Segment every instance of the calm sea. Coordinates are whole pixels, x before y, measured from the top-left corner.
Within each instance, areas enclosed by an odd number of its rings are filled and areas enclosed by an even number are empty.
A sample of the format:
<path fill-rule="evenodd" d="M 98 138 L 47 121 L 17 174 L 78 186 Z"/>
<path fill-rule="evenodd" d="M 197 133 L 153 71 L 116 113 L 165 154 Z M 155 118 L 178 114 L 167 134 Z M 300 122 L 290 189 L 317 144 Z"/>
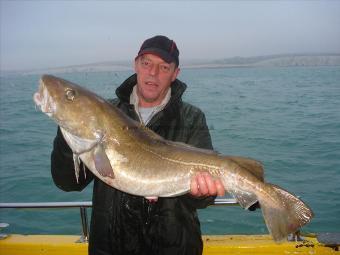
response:
<path fill-rule="evenodd" d="M 334 232 L 340 230 L 340 67 L 293 67 L 289 68 L 245 68 L 213 69 L 183 69 L 180 77 L 189 87 L 183 99 L 200 107 L 206 114 L 215 149 L 224 154 L 246 156 L 260 160 L 264 164 L 266 180 L 281 186 L 299 196 L 313 208 L 316 217 L 303 230 L 307 232 Z M 63 192 L 53 184 L 50 174 L 50 154 L 56 129 L 56 124 L 34 108 L 32 97 L 38 85 L 39 75 L 1 77 L 0 110 L 0 202 L 90 201 L 92 185 L 81 192 Z M 78 209 L 38 210 L 28 210 L 0 209 L 0 222 L 10 223 L 10 232 L 15 233 L 35 233 L 80 234 L 80 221 Z M 260 210 L 253 212 L 245 211 L 238 207 L 212 207 L 199 211 L 203 234 L 239 233 L 267 233 Z M 115 89 L 131 72 L 78 73 L 60 74 L 60 76 L 87 87 L 108 98 L 113 97 Z"/>

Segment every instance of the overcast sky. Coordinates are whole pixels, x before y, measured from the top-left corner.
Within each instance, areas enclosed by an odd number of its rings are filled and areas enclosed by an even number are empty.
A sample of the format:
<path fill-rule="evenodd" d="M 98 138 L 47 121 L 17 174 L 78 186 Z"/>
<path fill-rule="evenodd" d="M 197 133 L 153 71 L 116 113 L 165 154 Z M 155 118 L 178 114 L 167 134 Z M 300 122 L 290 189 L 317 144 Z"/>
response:
<path fill-rule="evenodd" d="M 148 1 L 10 1 L 0 0 L 1 20 L 0 48 L 1 70 L 17 70 L 43 68 L 117 60 L 133 60 L 141 43 L 147 38 L 157 34 L 163 34 L 175 40 L 180 50 L 180 59 L 208 59 L 288 53 L 317 53 L 321 52 L 340 53 L 340 1 Z"/>

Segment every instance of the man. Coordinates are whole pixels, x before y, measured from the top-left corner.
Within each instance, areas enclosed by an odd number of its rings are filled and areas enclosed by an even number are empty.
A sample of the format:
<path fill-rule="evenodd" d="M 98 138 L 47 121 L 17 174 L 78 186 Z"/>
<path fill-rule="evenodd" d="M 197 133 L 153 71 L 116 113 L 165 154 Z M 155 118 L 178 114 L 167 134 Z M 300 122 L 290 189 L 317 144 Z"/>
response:
<path fill-rule="evenodd" d="M 131 254 L 202 254 L 202 248 L 201 231 L 196 209 L 205 207 L 212 203 L 215 195 L 224 195 L 224 189 L 222 183 L 218 180 L 213 180 L 209 174 L 204 172 L 198 174 L 191 180 L 191 193 L 173 198 L 145 198 L 124 193 L 107 185 L 92 175 L 88 170 L 86 174 L 81 173 L 78 184 L 74 176 L 74 167 L 71 151 L 58 128 L 51 157 L 51 169 L 54 182 L 60 188 L 66 191 L 82 190 L 94 178 L 93 201 L 89 246 L 89 254 L 98 255 L 120 254 L 124 255 Z M 145 41 L 142 45 L 135 60 L 135 74 L 130 77 L 116 90 L 117 99 L 110 101 L 132 118 L 141 122 L 166 139 L 185 143 L 201 148 L 212 149 L 212 145 L 204 114 L 197 108 L 182 101 L 181 97 L 186 88 L 185 84 L 177 79 L 179 72 L 179 52 L 175 42 L 164 36 L 155 36 Z"/>

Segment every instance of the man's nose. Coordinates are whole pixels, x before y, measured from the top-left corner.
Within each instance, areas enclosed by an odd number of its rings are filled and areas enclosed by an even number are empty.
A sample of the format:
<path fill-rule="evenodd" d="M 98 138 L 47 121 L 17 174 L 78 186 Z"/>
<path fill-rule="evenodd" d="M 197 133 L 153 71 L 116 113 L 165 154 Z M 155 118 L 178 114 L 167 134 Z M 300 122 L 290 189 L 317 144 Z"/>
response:
<path fill-rule="evenodd" d="M 152 64 L 150 71 L 150 75 L 154 76 L 158 74 L 159 70 L 159 66 L 155 64 L 153 66 Z"/>

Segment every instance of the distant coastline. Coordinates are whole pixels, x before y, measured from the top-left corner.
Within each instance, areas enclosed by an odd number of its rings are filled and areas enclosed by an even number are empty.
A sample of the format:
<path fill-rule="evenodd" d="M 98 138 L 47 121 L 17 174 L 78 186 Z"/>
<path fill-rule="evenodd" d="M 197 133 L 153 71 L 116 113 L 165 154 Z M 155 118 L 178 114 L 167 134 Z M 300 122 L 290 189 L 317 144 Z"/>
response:
<path fill-rule="evenodd" d="M 311 54 L 283 54 L 262 56 L 246 57 L 236 57 L 212 60 L 181 60 L 181 69 L 192 68 L 225 68 L 248 67 L 290 67 L 313 66 L 340 66 L 340 53 L 315 53 Z M 52 74 L 82 72 L 95 72 L 118 71 L 125 71 L 132 70 L 132 61 L 104 61 L 106 62 L 101 62 L 68 66 L 41 69 L 12 71 L 1 71 L 1 76 L 20 74 L 35 74 L 48 73 Z"/>

